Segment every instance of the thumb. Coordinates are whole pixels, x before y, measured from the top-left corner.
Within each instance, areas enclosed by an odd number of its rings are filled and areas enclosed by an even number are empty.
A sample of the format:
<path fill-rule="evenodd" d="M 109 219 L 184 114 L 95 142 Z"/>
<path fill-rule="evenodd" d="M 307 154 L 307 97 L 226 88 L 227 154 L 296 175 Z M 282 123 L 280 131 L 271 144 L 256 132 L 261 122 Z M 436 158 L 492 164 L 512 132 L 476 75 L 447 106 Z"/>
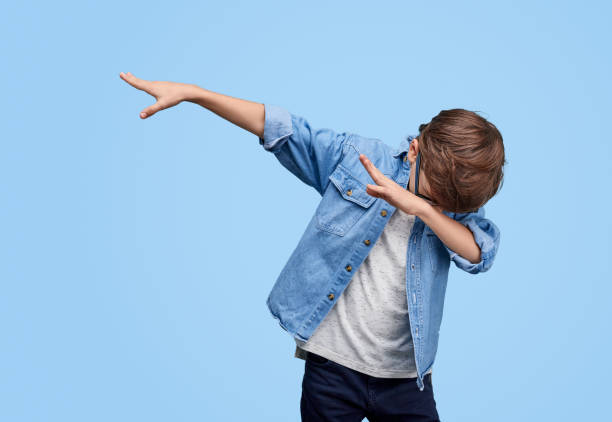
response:
<path fill-rule="evenodd" d="M 366 191 L 369 195 L 380 198 L 384 198 L 385 192 L 385 187 L 373 184 L 367 184 L 366 187 Z"/>
<path fill-rule="evenodd" d="M 163 109 L 164 107 L 158 102 L 146 108 L 140 113 L 140 117 L 143 119 L 148 117 Z"/>

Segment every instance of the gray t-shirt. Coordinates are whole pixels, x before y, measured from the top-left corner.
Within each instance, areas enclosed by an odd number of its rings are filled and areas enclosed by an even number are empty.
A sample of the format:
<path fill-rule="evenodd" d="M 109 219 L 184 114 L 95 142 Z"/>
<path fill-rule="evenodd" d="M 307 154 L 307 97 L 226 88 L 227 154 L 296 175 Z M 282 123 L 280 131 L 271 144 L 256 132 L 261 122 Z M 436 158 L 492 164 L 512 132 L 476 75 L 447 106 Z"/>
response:
<path fill-rule="evenodd" d="M 295 338 L 296 346 L 295 357 L 305 360 L 306 354 L 304 350 L 313 352 L 349 368 L 375 377 L 386 378 L 412 378 L 417 376 L 408 310 L 408 304 L 406 290 L 406 273 L 407 247 L 415 216 L 396 209 L 391 216 L 383 231 L 341 295 L 307 342 Z"/>

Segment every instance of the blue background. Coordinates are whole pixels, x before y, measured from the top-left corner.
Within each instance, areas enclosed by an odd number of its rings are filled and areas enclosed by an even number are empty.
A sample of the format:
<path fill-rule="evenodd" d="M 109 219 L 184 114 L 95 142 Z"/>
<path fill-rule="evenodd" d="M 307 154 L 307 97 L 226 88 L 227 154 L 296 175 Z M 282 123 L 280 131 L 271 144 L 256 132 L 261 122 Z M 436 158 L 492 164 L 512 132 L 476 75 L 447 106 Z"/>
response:
<path fill-rule="evenodd" d="M 611 346 L 610 149 L 609 126 L 611 106 L 610 7 L 603 2 L 378 2 L 237 2 L 8 2 L 0 13 L 2 116 L 0 163 L 0 421 L 85 421 L 298 420 L 304 362 L 293 357 L 294 343 L 269 314 L 264 301 L 319 202 L 317 193 L 294 177 L 260 146 L 256 136 L 189 102 L 141 120 L 138 113 L 156 100 L 119 79 L 121 70 L 145 79 L 187 82 L 239 98 L 279 105 L 307 118 L 314 127 L 326 127 L 378 138 L 393 146 L 443 109 L 459 107 L 480 112 L 503 132 L 508 162 L 503 188 L 486 206 L 487 215 L 502 229 L 501 245 L 492 270 L 474 276 L 451 266 L 440 342 L 432 380 L 441 418 L 448 421 L 599 420 L 608 410 Z"/>

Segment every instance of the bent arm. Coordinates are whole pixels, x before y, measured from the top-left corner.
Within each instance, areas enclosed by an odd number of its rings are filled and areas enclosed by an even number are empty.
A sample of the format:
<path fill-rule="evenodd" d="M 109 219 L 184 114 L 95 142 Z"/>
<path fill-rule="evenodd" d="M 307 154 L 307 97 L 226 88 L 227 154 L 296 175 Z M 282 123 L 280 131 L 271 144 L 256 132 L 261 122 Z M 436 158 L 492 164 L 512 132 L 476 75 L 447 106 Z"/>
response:
<path fill-rule="evenodd" d="M 419 216 L 425 223 L 435 233 L 445 246 L 466 259 L 473 264 L 477 264 L 481 259 L 481 251 L 473 236 L 472 232 L 464 225 L 431 206 L 427 205 L 423 209 Z"/>
<path fill-rule="evenodd" d="M 263 137 L 265 120 L 264 111 L 264 104 L 237 98 L 218 93 L 194 85 L 186 100 L 199 105 L 211 111 L 219 116 L 244 129 L 260 137 Z"/>
<path fill-rule="evenodd" d="M 500 229 L 489 219 L 485 218 L 485 209 L 481 206 L 476 212 L 460 213 L 452 213 L 445 211 L 440 212 L 429 205 L 419 216 L 436 234 L 447 250 L 452 261 L 454 261 L 457 267 L 467 272 L 475 274 L 490 269 L 496 256 L 500 241 Z"/>

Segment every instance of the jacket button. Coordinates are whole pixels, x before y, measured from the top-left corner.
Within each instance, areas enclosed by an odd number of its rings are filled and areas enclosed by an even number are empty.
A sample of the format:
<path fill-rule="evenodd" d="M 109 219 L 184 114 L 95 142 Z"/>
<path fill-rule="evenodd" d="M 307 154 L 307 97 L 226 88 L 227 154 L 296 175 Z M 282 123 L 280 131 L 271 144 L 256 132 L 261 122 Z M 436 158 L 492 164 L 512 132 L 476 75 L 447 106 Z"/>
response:
<path fill-rule="evenodd" d="M 384 216 L 383 217 L 387 215 L 387 211 L 383 209 L 380 214 L 382 215 L 380 216 Z"/>
<path fill-rule="evenodd" d="M 414 264 L 411 264 L 412 271 L 413 270 L 414 270 L 415 267 Z"/>
<path fill-rule="evenodd" d="M 406 162 L 408 158 L 407 155 L 405 155 L 403 161 Z"/>
<path fill-rule="evenodd" d="M 333 300 L 334 299 L 334 295 L 335 294 L 332 293 L 328 294 L 328 296 L 329 300 Z"/>
<path fill-rule="evenodd" d="M 345 268 L 346 270 L 350 272 L 352 269 L 351 265 L 347 265 Z"/>
<path fill-rule="evenodd" d="M 366 245 L 370 245 L 370 243 L 371 243 L 369 239 L 365 239 L 367 240 L 364 240 L 364 244 Z"/>
<path fill-rule="evenodd" d="M 352 194 L 352 189 L 350 189 L 346 192 L 347 194 L 347 195 L 351 196 Z"/>

